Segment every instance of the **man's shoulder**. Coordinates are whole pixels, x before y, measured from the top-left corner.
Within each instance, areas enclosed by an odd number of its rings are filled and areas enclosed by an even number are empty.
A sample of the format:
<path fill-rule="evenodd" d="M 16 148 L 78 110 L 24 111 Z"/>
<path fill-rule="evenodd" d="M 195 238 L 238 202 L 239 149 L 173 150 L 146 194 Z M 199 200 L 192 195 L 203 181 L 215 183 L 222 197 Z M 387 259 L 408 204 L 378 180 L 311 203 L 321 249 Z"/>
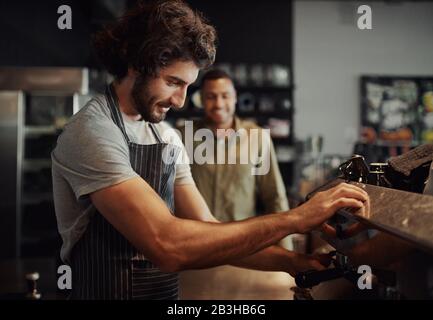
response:
<path fill-rule="evenodd" d="M 105 95 L 100 94 L 96 95 L 86 102 L 84 106 L 71 118 L 69 122 L 73 122 L 79 119 L 79 120 L 89 118 L 109 118 L 111 117 L 109 108 L 106 100 Z"/>
<path fill-rule="evenodd" d="M 65 126 L 57 141 L 56 149 L 60 149 L 63 150 L 72 146 L 75 148 L 83 148 L 102 141 L 113 142 L 124 142 L 120 131 L 112 120 L 109 109 L 106 104 L 104 96 L 98 95 L 88 101 L 83 108 L 72 117 Z"/>
<path fill-rule="evenodd" d="M 252 120 L 244 119 L 239 119 L 239 128 L 245 129 L 248 130 L 255 129 L 262 130 L 263 128 L 261 126 L 257 125 L 257 123 Z"/>
<path fill-rule="evenodd" d="M 270 132 L 268 128 L 264 128 L 258 125 L 255 121 L 251 120 L 248 120 L 238 119 L 238 130 L 241 129 L 246 131 L 248 136 L 253 135 L 258 133 L 260 138 L 256 141 L 259 143 L 259 147 L 267 146 L 271 145 L 272 147 L 273 143 L 271 137 Z"/>
<path fill-rule="evenodd" d="M 73 115 L 65 126 L 63 132 L 76 132 L 77 134 L 83 130 L 87 132 L 97 130 L 106 127 L 111 129 L 115 125 L 111 117 L 110 111 L 106 102 L 104 95 L 97 95 L 92 98 L 74 115 Z"/>

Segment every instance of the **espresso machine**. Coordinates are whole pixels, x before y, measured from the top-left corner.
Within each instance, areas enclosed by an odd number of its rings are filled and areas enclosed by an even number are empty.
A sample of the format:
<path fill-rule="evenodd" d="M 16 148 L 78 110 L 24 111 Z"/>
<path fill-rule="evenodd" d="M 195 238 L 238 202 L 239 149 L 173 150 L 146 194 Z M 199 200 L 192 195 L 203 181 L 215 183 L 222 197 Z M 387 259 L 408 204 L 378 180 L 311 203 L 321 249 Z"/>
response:
<path fill-rule="evenodd" d="M 295 299 L 385 299 L 389 300 L 412 299 L 433 299 L 433 196 L 423 194 L 429 176 L 433 153 L 433 145 L 423 145 L 402 156 L 392 158 L 386 163 L 372 163 L 368 165 L 362 156 L 356 155 L 339 166 L 340 176 L 311 192 L 306 198 L 306 202 L 316 193 L 330 188 L 342 182 L 358 186 L 369 194 L 370 202 L 366 209 L 355 210 L 351 208 L 339 210 L 327 223 L 328 228 L 315 232 L 327 244 L 318 252 L 332 254 L 332 263 L 328 269 L 319 271 L 309 271 L 298 274 L 295 279 L 297 287 L 293 288 Z"/>

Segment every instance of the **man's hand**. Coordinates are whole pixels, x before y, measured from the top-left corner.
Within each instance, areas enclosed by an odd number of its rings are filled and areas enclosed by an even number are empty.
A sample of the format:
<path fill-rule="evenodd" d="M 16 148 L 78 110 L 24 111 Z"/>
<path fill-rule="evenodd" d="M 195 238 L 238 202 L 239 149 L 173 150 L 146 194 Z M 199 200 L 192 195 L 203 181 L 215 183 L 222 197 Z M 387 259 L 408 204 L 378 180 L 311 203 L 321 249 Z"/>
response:
<path fill-rule="evenodd" d="M 296 226 L 299 233 L 306 233 L 321 226 L 325 221 L 332 217 L 334 213 L 340 209 L 350 207 L 358 209 L 364 208 L 369 202 L 369 196 L 365 191 L 358 187 L 346 183 L 342 183 L 328 190 L 316 193 L 312 198 L 302 205 L 290 211 L 295 216 L 297 222 Z"/>

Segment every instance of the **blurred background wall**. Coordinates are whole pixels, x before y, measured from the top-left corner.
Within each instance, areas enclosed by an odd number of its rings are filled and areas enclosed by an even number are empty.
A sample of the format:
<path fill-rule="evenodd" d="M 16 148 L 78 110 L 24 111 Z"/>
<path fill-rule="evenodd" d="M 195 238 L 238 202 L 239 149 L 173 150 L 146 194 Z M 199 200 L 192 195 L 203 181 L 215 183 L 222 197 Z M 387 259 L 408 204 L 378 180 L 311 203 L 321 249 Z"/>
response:
<path fill-rule="evenodd" d="M 359 76 L 363 74 L 381 74 L 405 76 L 409 75 L 433 75 L 433 2 L 419 1 L 307 1 L 294 2 L 294 33 L 293 37 L 294 73 L 296 88 L 294 92 L 294 101 L 296 106 L 295 121 L 295 133 L 297 138 L 304 139 L 311 135 L 322 135 L 324 139 L 323 154 L 350 154 L 357 139 L 360 120 L 360 95 Z M 359 30 L 356 26 L 357 17 L 356 8 L 362 4 L 370 4 L 372 9 L 373 23 L 373 30 Z"/>

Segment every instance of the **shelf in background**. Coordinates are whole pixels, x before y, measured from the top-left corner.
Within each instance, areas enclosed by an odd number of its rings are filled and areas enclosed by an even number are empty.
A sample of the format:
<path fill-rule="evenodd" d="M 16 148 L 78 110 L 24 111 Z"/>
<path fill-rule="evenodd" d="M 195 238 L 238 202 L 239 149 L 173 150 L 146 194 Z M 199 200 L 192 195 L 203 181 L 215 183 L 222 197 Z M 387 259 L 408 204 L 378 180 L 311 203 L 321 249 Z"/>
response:
<path fill-rule="evenodd" d="M 25 130 L 24 131 L 26 136 L 30 136 L 47 135 L 55 135 L 59 133 L 59 131 L 61 130 L 54 126 L 25 126 Z"/>
<path fill-rule="evenodd" d="M 280 165 L 283 164 L 290 164 L 295 162 L 297 160 L 295 159 L 290 159 L 288 160 L 277 160 L 277 161 Z"/>
<path fill-rule="evenodd" d="M 414 148 L 424 143 L 429 143 L 431 142 L 411 141 L 400 141 L 382 140 L 378 140 L 374 143 L 367 143 L 359 142 L 359 144 L 375 146 L 382 147 L 410 147 Z"/>
<path fill-rule="evenodd" d="M 25 205 L 29 205 L 38 204 L 42 202 L 51 201 L 53 201 L 53 193 L 51 192 L 38 192 L 40 193 L 34 192 L 25 192 L 22 197 L 22 204 Z"/>
<path fill-rule="evenodd" d="M 273 93 L 286 92 L 290 93 L 294 87 L 295 86 L 278 86 L 264 85 L 260 86 L 254 85 L 236 85 L 236 91 L 240 93 L 252 91 L 262 93 Z M 191 85 L 188 90 L 191 92 L 194 92 L 201 89 L 198 85 Z"/>
<path fill-rule="evenodd" d="M 25 159 L 23 162 L 23 163 L 22 167 L 24 171 L 37 171 L 41 169 L 44 169 L 51 168 L 51 159 Z"/>
<path fill-rule="evenodd" d="M 241 118 L 247 118 L 251 117 L 262 118 L 279 118 L 290 119 L 291 113 L 290 109 L 287 111 L 272 111 L 268 112 L 256 111 L 246 112 L 236 111 L 236 115 Z M 196 117 L 200 118 L 204 117 L 204 112 L 197 110 L 184 110 L 180 111 L 173 111 L 168 114 L 166 118 L 191 118 Z"/>

